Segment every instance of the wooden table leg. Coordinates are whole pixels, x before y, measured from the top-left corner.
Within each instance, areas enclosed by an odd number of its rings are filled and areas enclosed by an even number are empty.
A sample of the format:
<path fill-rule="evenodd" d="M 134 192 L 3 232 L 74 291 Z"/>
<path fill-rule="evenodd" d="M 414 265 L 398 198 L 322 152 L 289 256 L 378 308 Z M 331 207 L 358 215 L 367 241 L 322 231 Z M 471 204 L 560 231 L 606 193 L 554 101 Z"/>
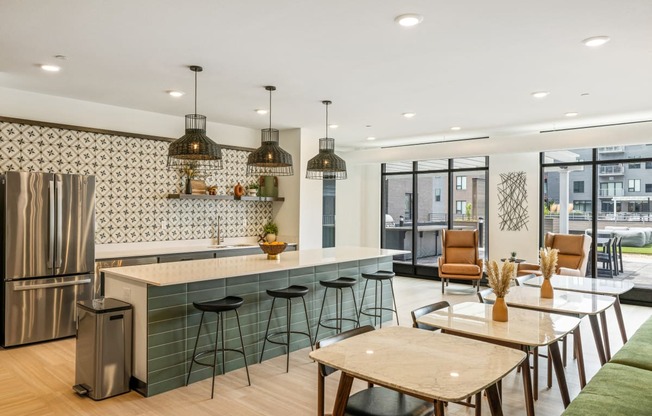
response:
<path fill-rule="evenodd" d="M 475 395 L 475 416 L 481 416 L 482 414 L 482 392 L 480 392 Z"/>
<path fill-rule="evenodd" d="M 627 343 L 628 340 L 627 337 L 626 331 L 622 314 L 620 301 L 618 296 L 617 295 L 613 306 L 619 327 L 623 344 Z"/>
<path fill-rule="evenodd" d="M 530 416 L 535 416 L 534 407 L 534 402 L 532 388 L 532 384 L 530 375 L 529 360 L 526 358 L 521 365 L 521 370 L 523 381 L 525 400 L 527 415 Z M 489 389 L 487 389 L 487 395 L 489 398 Z"/>
<path fill-rule="evenodd" d="M 604 347 L 597 316 L 595 315 L 589 315 L 589 321 L 590 321 L 593 334 L 598 354 L 600 361 L 602 367 L 606 362 Z"/>
<path fill-rule="evenodd" d="M 342 372 L 339 383 L 332 415 L 335 416 L 344 416 L 345 414 L 346 407 L 354 378 L 346 373 Z"/>
<path fill-rule="evenodd" d="M 559 347 L 558 342 L 555 342 L 549 345 L 549 359 L 552 359 L 553 364 L 555 371 L 564 406 L 566 409 L 570 403 L 570 399 L 569 395 L 568 388 L 565 376 L 563 364 Z"/>
<path fill-rule="evenodd" d="M 538 358 L 539 352 L 538 347 L 535 347 L 533 351 L 533 367 L 532 365 L 533 371 L 532 377 L 533 391 L 533 398 L 535 401 L 538 400 L 538 380 L 539 376 L 538 365 Z M 529 356 L 528 359 L 529 361 Z"/>
<path fill-rule="evenodd" d="M 501 401 L 496 384 L 493 384 L 486 389 L 487 396 L 490 412 L 492 416 L 503 416 Z M 524 374 L 529 373 L 529 360 L 526 359 L 524 362 L 526 362 L 528 369 L 524 368 L 523 371 Z"/>
<path fill-rule="evenodd" d="M 611 359 L 610 344 L 607 323 L 606 317 L 606 313 L 604 310 L 601 314 L 600 312 L 600 318 L 602 326 L 602 333 L 604 341 L 605 348 L 605 352 L 606 360 L 608 361 Z"/>
<path fill-rule="evenodd" d="M 581 389 L 585 388 L 586 382 L 586 377 L 583 356 L 582 340 L 581 339 L 580 326 L 578 326 L 573 332 L 574 346 L 574 350 L 577 361 L 577 365 Z"/>
<path fill-rule="evenodd" d="M 435 401 L 435 416 L 445 416 L 444 407 L 444 402 L 440 401 Z"/>

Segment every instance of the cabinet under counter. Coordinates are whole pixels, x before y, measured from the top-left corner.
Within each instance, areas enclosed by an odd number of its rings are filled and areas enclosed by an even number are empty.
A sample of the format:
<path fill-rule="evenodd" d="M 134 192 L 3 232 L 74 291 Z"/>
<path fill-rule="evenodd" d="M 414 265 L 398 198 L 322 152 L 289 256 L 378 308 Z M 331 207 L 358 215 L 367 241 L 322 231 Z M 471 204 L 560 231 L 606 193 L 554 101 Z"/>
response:
<path fill-rule="evenodd" d="M 134 384 L 142 394 L 149 396 L 164 392 L 184 385 L 201 314 L 191 303 L 229 296 L 241 296 L 246 302 L 239 310 L 248 362 L 255 363 L 260 354 L 267 316 L 272 300 L 266 294 L 266 289 L 275 289 L 295 284 L 305 285 L 311 290 L 306 299 L 311 329 L 315 326 L 324 292 L 318 281 L 345 276 L 359 278 L 361 273 L 392 269 L 392 257 L 402 251 L 355 247 L 323 248 L 282 253 L 279 260 L 267 260 L 265 254 L 104 269 L 106 296 L 119 299 L 132 304 L 134 308 L 134 348 L 133 367 Z M 242 355 L 227 355 L 226 371 L 244 367 Z M 226 318 L 228 344 L 236 341 L 237 331 L 232 331 L 234 317 Z M 285 353 L 283 345 L 266 349 L 265 356 L 271 358 Z M 193 380 L 211 377 L 211 372 L 197 367 L 197 375 L 193 370 Z M 298 339 L 292 342 L 293 350 L 309 346 L 308 339 Z M 344 302 L 344 313 L 354 313 L 353 301 Z M 284 323 L 286 318 L 281 312 L 274 319 L 273 325 Z M 358 306 L 364 285 L 358 284 L 355 289 Z M 373 291 L 367 291 L 365 302 L 373 302 Z M 206 325 L 214 333 L 214 316 Z M 383 300 L 390 306 L 389 286 Z M 295 325 L 302 325 L 301 319 L 297 314 Z M 391 320 L 392 315 L 387 313 L 383 320 Z"/>

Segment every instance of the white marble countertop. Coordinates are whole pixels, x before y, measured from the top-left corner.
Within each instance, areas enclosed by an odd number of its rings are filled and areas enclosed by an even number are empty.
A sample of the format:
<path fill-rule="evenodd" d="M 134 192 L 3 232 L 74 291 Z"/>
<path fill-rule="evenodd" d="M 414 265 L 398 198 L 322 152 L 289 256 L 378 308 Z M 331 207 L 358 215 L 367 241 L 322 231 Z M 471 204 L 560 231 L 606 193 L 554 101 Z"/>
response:
<path fill-rule="evenodd" d="M 96 261 L 108 259 L 126 258 L 133 257 L 145 257 L 171 254 L 194 253 L 222 250 L 228 250 L 258 247 L 257 239 L 253 237 L 227 239 L 222 243 L 218 244 L 210 239 L 196 240 L 184 240 L 112 244 L 97 244 L 95 247 L 95 255 Z M 288 245 L 296 245 L 296 243 L 288 243 Z"/>
<path fill-rule="evenodd" d="M 617 296 L 631 290 L 634 286 L 633 282 L 613 279 L 591 278 L 553 275 L 551 278 L 551 283 L 554 289 L 578 292 Z M 533 286 L 540 287 L 543 282 L 543 276 L 536 276 L 524 282 L 525 286 Z"/>
<path fill-rule="evenodd" d="M 546 346 L 558 340 L 576 328 L 582 321 L 578 318 L 564 315 L 554 314 L 519 308 L 509 308 L 509 322 L 499 322 L 492 319 L 492 305 L 474 302 L 464 302 L 430 313 L 418 318 L 418 322 L 453 332 L 472 335 L 492 340 L 503 341 L 526 346 Z"/>
<path fill-rule="evenodd" d="M 352 376 L 420 397 L 446 401 L 459 401 L 484 389 L 501 379 L 525 359 L 525 353 L 515 349 L 461 337 L 406 327 L 387 327 L 359 335 L 316 350 L 310 353 L 310 357 L 319 362 L 341 370 Z"/>
<path fill-rule="evenodd" d="M 510 288 L 509 292 L 504 299 L 508 306 L 520 307 L 555 313 L 560 313 L 584 315 L 595 315 L 612 306 L 615 301 L 614 297 L 595 294 L 556 290 L 552 299 L 542 298 L 540 295 L 540 288 L 529 286 L 516 286 Z M 485 298 L 491 300 L 495 300 L 495 294 L 493 292 Z"/>
<path fill-rule="evenodd" d="M 112 275 L 152 285 L 162 286 L 225 278 L 262 273 L 280 271 L 352 261 L 390 256 L 407 253 L 405 251 L 363 247 L 337 247 L 333 248 L 316 249 L 293 251 L 282 253 L 277 260 L 268 260 L 265 253 L 254 255 L 155 264 L 110 268 L 102 269 L 106 276 Z"/>

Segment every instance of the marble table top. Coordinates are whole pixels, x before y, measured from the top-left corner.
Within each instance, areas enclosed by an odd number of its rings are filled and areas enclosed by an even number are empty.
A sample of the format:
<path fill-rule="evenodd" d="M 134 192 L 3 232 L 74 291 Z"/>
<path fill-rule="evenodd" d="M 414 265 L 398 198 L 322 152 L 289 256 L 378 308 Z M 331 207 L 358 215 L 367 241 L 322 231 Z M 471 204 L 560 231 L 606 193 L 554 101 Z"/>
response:
<path fill-rule="evenodd" d="M 502 341 L 525 346 L 546 346 L 558 340 L 576 328 L 582 322 L 579 318 L 519 308 L 509 308 L 509 322 L 499 322 L 492 319 L 492 305 L 473 302 L 464 302 L 421 316 L 417 321 L 424 324 L 458 333 L 476 336 L 484 339 Z"/>
<path fill-rule="evenodd" d="M 488 387 L 504 377 L 524 360 L 526 356 L 524 352 L 514 349 L 451 335 L 405 327 L 387 327 L 353 337 L 311 352 L 310 357 L 319 362 L 343 371 L 354 377 L 410 394 L 435 400 L 452 401 L 459 401 Z"/>
<path fill-rule="evenodd" d="M 553 288 L 561 290 L 605 295 L 618 296 L 630 290 L 634 287 L 633 282 L 620 280 L 610 279 L 578 277 L 553 275 L 551 281 Z M 543 276 L 536 276 L 524 282 L 525 286 L 533 286 L 540 287 L 543 281 Z"/>
<path fill-rule="evenodd" d="M 613 296 L 595 295 L 595 294 L 556 290 L 552 299 L 541 298 L 540 293 L 540 288 L 529 286 L 516 286 L 510 288 L 509 292 L 505 298 L 506 305 L 511 306 L 533 309 L 546 312 L 585 315 L 594 315 L 599 313 L 612 306 L 616 300 Z M 495 294 L 491 293 L 486 298 L 489 300 L 495 300 Z"/>
<path fill-rule="evenodd" d="M 158 286 L 181 284 L 240 276 L 281 271 L 339 263 L 384 257 L 407 253 L 403 251 L 364 247 L 337 247 L 333 248 L 300 250 L 282 253 L 277 260 L 267 260 L 267 255 L 263 253 L 254 255 L 176 262 L 110 268 L 100 269 L 108 277 L 112 276 Z"/>

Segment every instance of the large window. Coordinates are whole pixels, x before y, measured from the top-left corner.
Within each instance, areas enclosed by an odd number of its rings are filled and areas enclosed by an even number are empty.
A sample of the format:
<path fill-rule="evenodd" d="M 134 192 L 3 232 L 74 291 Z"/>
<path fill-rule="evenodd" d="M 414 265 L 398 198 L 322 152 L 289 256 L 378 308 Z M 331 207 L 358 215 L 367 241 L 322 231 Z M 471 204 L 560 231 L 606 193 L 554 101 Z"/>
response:
<path fill-rule="evenodd" d="M 649 298 L 649 294 L 652 272 L 640 266 L 652 262 L 652 146 L 644 145 L 626 146 L 612 146 L 593 149 L 579 149 L 547 152 L 542 155 L 542 213 L 541 242 L 545 232 L 576 234 L 589 234 L 592 238 L 591 261 L 587 270 L 587 276 L 634 281 L 635 290 L 624 295 L 636 299 Z"/>
<path fill-rule="evenodd" d="M 441 252 L 441 230 L 453 228 L 460 229 L 479 229 L 481 250 L 484 255 L 487 228 L 486 179 L 488 161 L 486 157 L 469 158 L 434 160 L 411 162 L 388 163 L 383 165 L 383 174 L 382 203 L 384 219 L 382 229 L 382 247 L 409 251 L 409 254 L 395 256 L 394 262 L 396 270 L 406 274 L 429 276 L 435 276 L 434 267 Z"/>

